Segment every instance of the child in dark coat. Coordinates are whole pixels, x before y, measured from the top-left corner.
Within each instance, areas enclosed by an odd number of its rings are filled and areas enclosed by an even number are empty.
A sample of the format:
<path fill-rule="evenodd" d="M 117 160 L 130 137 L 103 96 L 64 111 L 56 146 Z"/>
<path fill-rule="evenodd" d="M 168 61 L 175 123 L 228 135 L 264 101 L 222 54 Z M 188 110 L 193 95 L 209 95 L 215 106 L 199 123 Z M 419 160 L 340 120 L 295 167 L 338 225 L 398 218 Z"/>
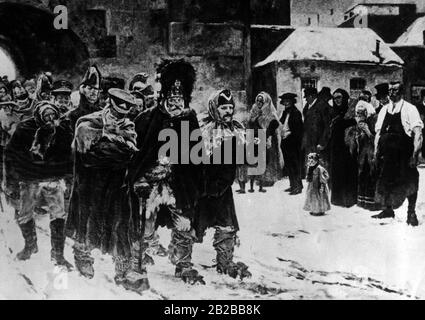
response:
<path fill-rule="evenodd" d="M 309 153 L 307 160 L 307 179 L 308 185 L 304 210 L 308 211 L 311 215 L 316 216 L 322 216 L 327 211 L 331 209 L 329 198 L 329 194 L 328 185 L 329 175 L 325 168 L 322 167 L 319 163 L 319 155 L 316 153 Z"/>

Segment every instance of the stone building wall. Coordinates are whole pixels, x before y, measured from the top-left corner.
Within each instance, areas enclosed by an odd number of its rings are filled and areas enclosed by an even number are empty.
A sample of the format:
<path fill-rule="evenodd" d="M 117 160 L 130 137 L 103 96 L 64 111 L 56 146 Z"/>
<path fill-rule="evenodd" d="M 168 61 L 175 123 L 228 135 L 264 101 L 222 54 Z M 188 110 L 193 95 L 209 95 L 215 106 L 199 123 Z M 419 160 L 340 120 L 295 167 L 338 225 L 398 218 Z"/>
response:
<path fill-rule="evenodd" d="M 301 82 L 301 78 L 313 78 L 317 79 L 317 87 L 319 91 L 323 87 L 330 87 L 332 91 L 341 88 L 350 93 L 350 79 L 357 78 L 361 78 L 366 80 L 366 89 L 374 93 L 374 86 L 383 82 L 403 80 L 403 69 L 399 67 L 382 66 L 374 65 L 346 64 L 331 62 L 320 62 L 298 61 L 296 62 L 280 62 L 277 68 L 276 82 L 276 91 L 278 95 L 284 92 L 292 92 L 298 94 L 298 107 L 301 108 L 302 95 Z"/>

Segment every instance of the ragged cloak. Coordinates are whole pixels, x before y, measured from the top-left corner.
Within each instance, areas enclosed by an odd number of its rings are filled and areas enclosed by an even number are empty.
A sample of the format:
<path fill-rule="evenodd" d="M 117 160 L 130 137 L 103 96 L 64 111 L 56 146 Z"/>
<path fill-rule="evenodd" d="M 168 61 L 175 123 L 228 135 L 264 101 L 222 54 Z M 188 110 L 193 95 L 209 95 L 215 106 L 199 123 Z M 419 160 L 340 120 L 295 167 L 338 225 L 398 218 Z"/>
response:
<path fill-rule="evenodd" d="M 74 141 L 74 177 L 69 214 L 67 225 L 67 235 L 76 241 L 87 245 L 89 249 L 99 248 L 102 252 L 118 256 L 131 257 L 129 232 L 132 223 L 129 212 L 128 203 L 128 194 L 123 186 L 128 163 L 135 152 L 124 145 L 113 142 L 102 136 L 103 128 L 102 111 L 82 117 L 78 120 Z M 87 150 L 80 144 L 85 140 L 91 147 Z"/>
<path fill-rule="evenodd" d="M 6 180 L 7 185 L 16 184 L 20 182 L 34 183 L 51 180 L 57 180 L 62 179 L 72 174 L 73 165 L 72 160 L 71 146 L 72 138 L 72 131 L 68 121 L 62 119 L 59 126 L 57 126 L 53 135 L 47 134 L 39 125 L 36 118 L 30 118 L 18 124 L 14 133 L 5 148 L 4 160 Z M 37 155 L 30 151 L 33 145 L 35 137 L 44 138 L 49 141 L 43 147 L 43 156 Z"/>

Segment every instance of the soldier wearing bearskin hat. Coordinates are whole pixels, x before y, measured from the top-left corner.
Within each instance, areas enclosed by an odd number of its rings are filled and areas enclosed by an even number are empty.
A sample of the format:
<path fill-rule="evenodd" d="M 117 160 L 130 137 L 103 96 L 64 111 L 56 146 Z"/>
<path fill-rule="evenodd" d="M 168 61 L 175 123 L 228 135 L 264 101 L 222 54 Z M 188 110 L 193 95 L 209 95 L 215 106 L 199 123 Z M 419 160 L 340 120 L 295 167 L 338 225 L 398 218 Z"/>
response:
<path fill-rule="evenodd" d="M 147 110 L 139 115 L 135 120 L 138 141 L 137 145 L 140 150 L 136 155 L 129 169 L 127 176 L 132 196 L 132 206 L 134 220 L 140 223 L 135 225 L 140 227 L 133 245 L 136 253 L 140 253 L 137 257 L 141 264 L 145 262 L 143 258 L 144 248 L 149 247 L 156 253 L 163 254 L 165 250 L 160 249 L 155 231 L 157 226 L 164 226 L 172 230 L 169 252 L 170 261 L 176 266 L 175 276 L 189 283 L 204 283 L 203 278 L 193 267 L 191 259 L 193 245 L 197 237 L 193 225 L 196 213 L 196 206 L 200 193 L 202 171 L 200 165 L 186 164 L 181 164 L 182 150 L 177 151 L 179 160 L 175 163 L 165 155 L 158 154 L 165 143 L 159 140 L 160 132 L 165 129 L 172 130 L 177 134 L 180 142 L 183 128 L 190 132 L 199 129 L 196 113 L 190 107 L 191 95 L 195 79 L 195 71 L 190 64 L 182 60 L 165 60 L 158 68 L 158 72 L 161 76 L 161 90 L 157 106 Z"/>

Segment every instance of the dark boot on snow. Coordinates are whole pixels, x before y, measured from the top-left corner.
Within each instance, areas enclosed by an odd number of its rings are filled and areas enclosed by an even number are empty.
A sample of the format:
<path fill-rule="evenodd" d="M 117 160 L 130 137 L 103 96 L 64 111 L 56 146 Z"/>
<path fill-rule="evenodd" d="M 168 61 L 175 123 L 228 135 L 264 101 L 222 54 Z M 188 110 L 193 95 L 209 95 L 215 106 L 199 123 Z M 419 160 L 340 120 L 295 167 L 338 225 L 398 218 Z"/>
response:
<path fill-rule="evenodd" d="M 38 252 L 37 239 L 35 223 L 33 219 L 28 222 L 24 224 L 19 225 L 20 228 L 25 241 L 25 245 L 22 251 L 19 252 L 16 256 L 17 260 L 24 261 L 30 259 L 31 255 L 36 253 Z"/>
<path fill-rule="evenodd" d="M 395 213 L 394 213 L 393 209 L 389 208 L 387 208 L 380 213 L 376 215 L 373 215 L 372 218 L 377 219 L 393 218 L 395 217 Z"/>
<path fill-rule="evenodd" d="M 87 249 L 85 245 L 81 244 L 75 244 L 73 248 L 74 252 L 74 255 L 75 265 L 80 274 L 85 277 L 89 279 L 93 278 L 95 273 L 93 265 L 94 264 L 94 260 L 91 256 L 91 252 Z"/>
<path fill-rule="evenodd" d="M 213 245 L 217 253 L 217 272 L 222 274 L 226 274 L 235 279 L 239 277 L 242 280 L 247 277 L 251 277 L 252 275 L 248 270 L 248 266 L 241 262 L 233 263 L 233 254 L 236 241 L 236 231 L 230 231 L 217 228 L 214 236 L 214 240 Z"/>
<path fill-rule="evenodd" d="M 150 289 L 149 281 L 147 276 L 147 272 L 143 265 L 142 265 L 138 255 L 128 259 L 123 258 L 124 260 L 123 265 L 125 266 L 121 269 L 122 275 L 120 278 L 121 282 L 117 282 L 118 272 L 116 278 L 116 283 L 122 285 L 126 289 L 137 293 L 141 295 L 145 291 Z"/>
<path fill-rule="evenodd" d="M 51 261 L 57 266 L 65 267 L 69 271 L 73 271 L 73 265 L 65 259 L 64 254 L 65 238 L 66 240 L 65 233 L 65 220 L 61 219 L 57 219 L 50 222 L 51 238 Z"/>
<path fill-rule="evenodd" d="M 198 271 L 192 267 L 194 265 L 191 263 L 187 263 L 185 264 L 181 263 L 176 266 L 175 275 L 175 277 L 180 278 L 186 283 L 193 285 L 198 284 L 206 285 L 204 284 L 206 284 L 204 280 L 202 275 L 200 275 Z"/>
<path fill-rule="evenodd" d="M 411 226 L 418 226 L 419 224 L 415 211 L 409 211 L 408 213 L 407 220 L 407 224 Z"/>
<path fill-rule="evenodd" d="M 193 248 L 194 238 L 191 232 L 187 232 L 175 230 L 173 230 L 168 252 L 169 252 L 169 258 L 172 264 L 176 265 L 175 276 L 182 279 L 186 283 L 193 285 L 197 283 L 201 284 L 205 284 L 203 277 L 196 269 L 193 269 L 193 264 L 191 263 L 192 257 L 191 258 Z"/>

